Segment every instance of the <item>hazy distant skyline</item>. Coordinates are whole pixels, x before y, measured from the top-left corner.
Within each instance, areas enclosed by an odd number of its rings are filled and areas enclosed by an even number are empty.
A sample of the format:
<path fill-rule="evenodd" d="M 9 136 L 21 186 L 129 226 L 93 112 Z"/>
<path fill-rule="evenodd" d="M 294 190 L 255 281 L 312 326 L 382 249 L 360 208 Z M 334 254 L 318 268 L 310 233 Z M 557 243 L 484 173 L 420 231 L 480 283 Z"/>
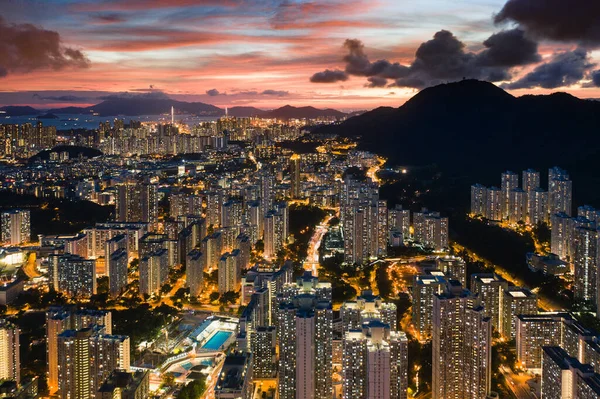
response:
<path fill-rule="evenodd" d="M 111 93 L 137 93 L 160 92 L 179 100 L 207 102 L 219 106 L 252 105 L 261 108 L 274 108 L 285 104 L 330 107 L 347 110 L 400 105 L 420 88 L 440 82 L 469 78 L 490 79 L 517 95 L 566 91 L 580 97 L 600 97 L 600 23 L 600 3 L 589 0 L 571 0 L 568 6 L 561 0 L 441 0 L 397 1 L 337 0 L 326 1 L 176 0 L 124 0 L 86 1 L 50 0 L 2 0 L 0 12 L 0 104 L 32 105 L 41 108 L 95 104 Z"/>

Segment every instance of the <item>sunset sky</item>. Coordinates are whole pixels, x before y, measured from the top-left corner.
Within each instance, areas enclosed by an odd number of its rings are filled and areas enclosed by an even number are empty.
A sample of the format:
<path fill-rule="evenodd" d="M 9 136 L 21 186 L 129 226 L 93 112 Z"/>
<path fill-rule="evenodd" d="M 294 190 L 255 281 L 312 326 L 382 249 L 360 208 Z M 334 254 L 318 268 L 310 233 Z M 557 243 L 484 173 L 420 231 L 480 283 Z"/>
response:
<path fill-rule="evenodd" d="M 515 95 L 567 91 L 580 97 L 600 98 L 600 2 L 593 0 L 349 0 L 312 1 L 239 0 L 114 0 L 92 1 L 44 0 L 0 0 L 0 105 L 25 104 L 41 108 L 72 105 L 94 104 L 110 93 L 163 93 L 178 100 L 206 102 L 220 106 L 251 105 L 261 108 L 275 108 L 286 104 L 336 108 L 346 110 L 372 108 L 382 105 L 398 106 L 423 87 L 464 77 L 494 80 Z"/>

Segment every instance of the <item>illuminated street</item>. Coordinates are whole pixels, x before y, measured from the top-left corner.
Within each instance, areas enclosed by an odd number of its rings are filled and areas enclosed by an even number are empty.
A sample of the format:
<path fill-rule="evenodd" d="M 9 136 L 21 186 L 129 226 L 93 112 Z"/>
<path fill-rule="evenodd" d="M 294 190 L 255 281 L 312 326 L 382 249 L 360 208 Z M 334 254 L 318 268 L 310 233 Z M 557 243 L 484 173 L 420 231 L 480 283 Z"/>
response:
<path fill-rule="evenodd" d="M 310 239 L 307 252 L 308 254 L 303 266 L 304 269 L 311 272 L 313 276 L 318 276 L 319 258 L 319 250 L 323 237 L 327 233 L 328 229 L 328 224 L 330 220 L 335 216 L 333 215 L 328 215 L 319 225 L 315 227 L 315 231 Z"/>

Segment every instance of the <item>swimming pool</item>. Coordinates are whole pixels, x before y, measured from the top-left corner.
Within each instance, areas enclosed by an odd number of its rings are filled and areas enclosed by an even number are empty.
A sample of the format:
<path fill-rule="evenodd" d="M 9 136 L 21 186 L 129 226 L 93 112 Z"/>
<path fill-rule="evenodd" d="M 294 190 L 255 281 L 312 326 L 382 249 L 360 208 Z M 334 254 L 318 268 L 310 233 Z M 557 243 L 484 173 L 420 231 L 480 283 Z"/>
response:
<path fill-rule="evenodd" d="M 223 344 L 227 341 L 232 334 L 232 332 L 222 331 L 217 331 L 202 347 L 202 349 L 215 350 L 219 350 Z"/>
<path fill-rule="evenodd" d="M 188 371 L 193 367 L 192 363 L 191 362 L 187 362 L 187 363 L 181 365 L 181 367 Z"/>

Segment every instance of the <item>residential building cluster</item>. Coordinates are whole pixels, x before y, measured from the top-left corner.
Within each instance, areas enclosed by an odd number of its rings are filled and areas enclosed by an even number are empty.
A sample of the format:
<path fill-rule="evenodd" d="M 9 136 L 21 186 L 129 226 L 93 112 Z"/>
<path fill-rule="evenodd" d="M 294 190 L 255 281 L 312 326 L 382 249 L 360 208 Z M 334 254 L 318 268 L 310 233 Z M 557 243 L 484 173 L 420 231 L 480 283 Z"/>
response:
<path fill-rule="evenodd" d="M 354 301 L 344 303 L 340 310 L 340 318 L 335 320 L 331 301 L 332 289 L 331 283 L 320 281 L 308 272 L 294 281 L 291 277 L 290 263 L 277 270 L 266 270 L 254 269 L 245 277 L 246 295 L 249 301 L 240 320 L 240 332 L 237 339 L 237 349 L 247 354 L 253 371 L 253 377 L 256 381 L 277 378 L 277 391 L 280 398 L 314 397 L 329 398 L 333 395 L 333 375 L 334 363 L 341 368 L 342 397 L 357 398 L 406 398 L 408 382 L 407 370 L 408 340 L 405 333 L 397 330 L 396 305 L 384 302 L 370 291 L 365 291 Z M 339 352 L 339 359 L 333 352 Z"/>
<path fill-rule="evenodd" d="M 563 213 L 570 216 L 572 211 L 572 184 L 568 172 L 557 167 L 548 170 L 548 190 L 542 189 L 540 183 L 540 172 L 530 169 L 523 171 L 520 186 L 519 182 L 519 175 L 511 171 L 502 172 L 500 188 L 493 186 L 489 188 L 479 184 L 471 185 L 471 215 L 480 216 L 492 221 L 505 221 L 511 224 L 522 222 L 534 226 L 540 223 L 550 223 L 552 216 L 558 213 Z"/>
<path fill-rule="evenodd" d="M 46 313 L 46 338 L 47 380 L 49 392 L 60 398 L 103 398 L 100 393 L 117 376 L 134 378 L 137 383 L 121 385 L 119 389 L 141 389 L 148 393 L 148 372 L 130 372 L 130 341 L 128 336 L 112 335 L 112 321 L 110 312 L 78 309 L 74 306 L 68 307 L 51 307 Z M 20 329 L 13 323 L 6 319 L 0 319 L 0 379 L 7 381 L 12 381 L 16 387 L 10 390 L 19 398 L 37 398 L 37 379 L 21 385 Z"/>
<path fill-rule="evenodd" d="M 31 220 L 30 211 L 26 209 L 18 209 L 16 208 L 3 211 L 0 214 L 0 239 L 3 245 L 8 245 L 15 246 L 26 243 L 31 242 Z"/>
<path fill-rule="evenodd" d="M 34 155 L 43 150 L 51 148 L 57 144 L 57 129 L 53 126 L 43 126 L 43 122 L 39 121 L 36 124 L 26 123 L 20 125 L 14 124 L 0 124 L 0 155 L 17 158 L 26 158 Z"/>
<path fill-rule="evenodd" d="M 398 205 L 389 211 L 386 200 L 379 199 L 379 185 L 368 178 L 361 179 L 349 174 L 345 177 L 340 199 L 340 217 L 344 242 L 344 259 L 347 264 L 362 264 L 387 255 L 388 245 L 395 246 L 400 246 L 410 239 L 424 247 L 439 251 L 448 250 L 448 218 L 441 216 L 439 212 L 431 212 L 426 209 L 413 213 L 411 222 L 411 212 Z M 411 225 L 414 231 L 411 236 Z"/>

